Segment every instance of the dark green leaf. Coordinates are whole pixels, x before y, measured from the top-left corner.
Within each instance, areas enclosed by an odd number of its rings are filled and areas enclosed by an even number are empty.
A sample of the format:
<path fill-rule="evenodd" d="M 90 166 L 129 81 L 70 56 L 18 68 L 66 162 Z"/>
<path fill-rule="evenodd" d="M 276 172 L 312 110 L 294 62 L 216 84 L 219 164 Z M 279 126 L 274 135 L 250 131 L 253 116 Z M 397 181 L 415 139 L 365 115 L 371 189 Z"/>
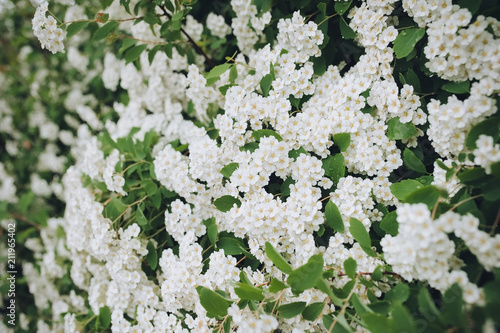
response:
<path fill-rule="evenodd" d="M 322 312 L 326 305 L 322 302 L 316 302 L 310 304 L 306 307 L 305 308 L 302 313 L 302 317 L 307 320 L 312 321 L 316 320 Z"/>
<path fill-rule="evenodd" d="M 476 14 L 476 13 L 479 9 L 481 5 L 482 0 L 459 0 L 458 3 L 461 8 L 465 8 L 469 10 L 472 15 Z"/>
<path fill-rule="evenodd" d="M 385 300 L 390 300 L 388 301 L 403 303 L 407 300 L 408 300 L 410 293 L 410 289 L 408 285 L 404 283 L 401 282 L 398 284 L 386 293 Z"/>
<path fill-rule="evenodd" d="M 410 28 L 400 32 L 394 41 L 394 45 L 393 49 L 397 59 L 407 57 L 414 48 L 416 44 L 425 34 L 425 29 L 417 28 Z"/>
<path fill-rule="evenodd" d="M 125 204 L 119 199 L 114 196 L 113 196 L 108 204 L 105 206 L 104 211 L 104 216 L 114 221 L 126 210 L 128 206 Z"/>
<path fill-rule="evenodd" d="M 84 29 L 88 26 L 90 22 L 88 21 L 80 21 L 82 22 L 77 22 L 73 23 L 68 26 L 66 32 L 67 30 L 66 38 L 70 38 L 79 32 Z"/>
<path fill-rule="evenodd" d="M 420 81 L 416 73 L 410 68 L 408 70 L 406 74 L 406 82 L 411 85 L 413 86 L 415 92 L 421 92 L 421 86 Z"/>
<path fill-rule="evenodd" d="M 443 295 L 443 303 L 442 318 L 444 322 L 450 325 L 461 327 L 465 327 L 466 323 L 464 313 L 464 305 L 462 293 L 462 290 L 458 284 L 454 283 Z"/>
<path fill-rule="evenodd" d="M 476 142 L 480 135 L 482 134 L 493 137 L 494 142 L 497 142 L 500 137 L 500 117 L 491 117 L 473 126 L 467 135 L 465 143 L 468 149 L 472 150 L 477 148 Z"/>
<path fill-rule="evenodd" d="M 158 257 L 155 246 L 154 245 L 151 241 L 148 241 L 147 247 L 148 253 L 146 257 L 146 261 L 152 270 L 156 270 L 156 269 L 158 262 Z"/>
<path fill-rule="evenodd" d="M 280 316 L 287 319 L 292 318 L 302 313 L 306 306 L 306 302 L 292 302 L 294 303 L 285 304 L 278 307 L 277 311 L 279 312 Z"/>
<path fill-rule="evenodd" d="M 91 40 L 96 42 L 101 40 L 105 38 L 115 31 L 118 27 L 119 23 L 115 21 L 110 21 L 105 24 L 97 29 L 94 33 L 94 34 Z"/>
<path fill-rule="evenodd" d="M 449 82 L 443 85 L 442 89 L 448 92 L 456 94 L 460 94 L 469 93 L 470 91 L 470 81 L 465 81 L 461 82 Z"/>
<path fill-rule="evenodd" d="M 336 231 L 343 233 L 345 229 L 343 220 L 336 204 L 331 201 L 331 198 L 326 205 L 325 209 L 325 213 L 326 221 L 329 226 Z"/>
<path fill-rule="evenodd" d="M 329 160 L 328 170 L 327 175 L 330 176 L 330 177 L 334 184 L 338 184 L 339 180 L 345 176 L 345 160 L 343 154 L 339 153 L 335 155 L 334 155 L 332 159 Z"/>
<path fill-rule="evenodd" d="M 137 42 L 137 40 L 132 38 L 123 38 L 121 46 L 118 52 L 121 54 L 122 53 L 132 46 Z M 158 49 L 160 46 L 158 45 L 154 47 Z"/>
<path fill-rule="evenodd" d="M 142 209 L 140 208 L 139 207 L 136 211 L 136 220 L 139 226 L 140 225 L 142 227 L 147 225 L 148 223 L 148 222 L 144 214 Z"/>
<path fill-rule="evenodd" d="M 357 264 L 355 260 L 352 258 L 347 258 L 349 259 L 345 260 L 343 264 L 346 275 L 352 279 L 354 279 L 356 275 Z"/>
<path fill-rule="evenodd" d="M 378 281 L 382 278 L 383 274 L 383 271 L 384 267 L 380 265 L 376 267 L 376 268 L 373 272 L 371 276 L 372 280 L 374 281 Z"/>
<path fill-rule="evenodd" d="M 417 128 L 411 122 L 405 123 L 400 123 L 399 117 L 395 117 L 388 121 L 387 124 L 388 128 L 387 129 L 387 137 L 391 140 L 396 140 L 409 139 L 417 134 Z"/>
<path fill-rule="evenodd" d="M 290 272 L 289 276 L 287 280 L 287 284 L 291 286 L 293 292 L 297 294 L 314 287 L 317 281 L 322 278 L 323 266 L 324 266 L 323 257 L 319 255 L 314 255 L 309 259 L 307 263 Z"/>
<path fill-rule="evenodd" d="M 426 286 L 422 286 L 419 291 L 417 298 L 418 302 L 418 308 L 421 313 L 425 315 L 426 318 L 436 318 L 440 321 L 440 313 L 435 304 L 431 296 L 429 291 Z"/>
<path fill-rule="evenodd" d="M 272 85 L 273 79 L 271 73 L 264 75 L 260 82 L 260 86 L 262 90 L 264 96 L 267 97 L 269 94 L 270 89 Z"/>
<path fill-rule="evenodd" d="M 217 209 L 223 212 L 227 212 L 232 209 L 235 204 L 239 207 L 241 206 L 241 201 L 237 198 L 233 197 L 229 195 L 225 195 L 217 199 L 213 202 Z"/>
<path fill-rule="evenodd" d="M 424 165 L 420 159 L 416 156 L 414 152 L 407 148 L 406 147 L 403 153 L 403 160 L 405 165 L 409 168 L 420 173 L 426 173 L 426 169 Z"/>
<path fill-rule="evenodd" d="M 412 192 L 405 197 L 404 201 L 408 203 L 425 203 L 431 211 L 436 203 L 439 197 L 443 197 L 444 198 L 448 197 L 446 190 L 437 187 L 432 185 L 428 185 L 418 189 Z"/>
<path fill-rule="evenodd" d="M 99 321 L 100 325 L 104 328 L 109 328 L 111 321 L 111 312 L 109 307 L 108 306 L 104 306 L 99 309 Z"/>
<path fill-rule="evenodd" d="M 200 298 L 200 302 L 203 307 L 207 310 L 207 316 L 212 318 L 215 317 L 222 317 L 227 315 L 227 311 L 228 307 L 233 303 L 219 294 L 207 288 L 199 285 L 196 289 Z"/>
<path fill-rule="evenodd" d="M 207 230 L 207 234 L 211 244 L 215 245 L 218 235 L 218 229 L 216 224 L 212 224 L 208 226 Z"/>
<path fill-rule="evenodd" d="M 342 1 L 344 2 L 339 1 L 335 1 L 335 3 L 334 7 L 336 12 L 340 15 L 342 15 L 348 10 L 352 3 L 352 0 L 348 0 L 350 1 Z"/>
<path fill-rule="evenodd" d="M 134 61 L 138 59 L 143 51 L 147 48 L 147 44 L 140 44 L 142 45 L 137 45 L 132 47 L 126 51 L 125 56 L 126 63 L 129 63 Z"/>
<path fill-rule="evenodd" d="M 267 256 L 274 264 L 279 270 L 287 274 L 288 274 L 292 271 L 292 267 L 277 251 L 269 242 L 265 242 L 265 252 Z"/>
<path fill-rule="evenodd" d="M 393 236 L 396 236 L 398 232 L 398 227 L 399 225 L 397 221 L 397 213 L 394 211 L 387 214 L 386 214 L 380 223 L 380 228 L 386 232 L 387 233 Z"/>
<path fill-rule="evenodd" d="M 217 248 L 219 249 L 223 249 L 226 256 L 227 255 L 239 255 L 243 253 L 244 253 L 245 244 L 244 243 L 241 239 L 239 239 L 232 237 L 220 237 L 218 241 L 217 242 Z"/>
<path fill-rule="evenodd" d="M 357 35 L 356 34 L 356 33 L 347 23 L 344 18 L 345 17 L 341 17 L 339 21 L 339 27 L 343 38 L 346 39 L 355 39 Z"/>

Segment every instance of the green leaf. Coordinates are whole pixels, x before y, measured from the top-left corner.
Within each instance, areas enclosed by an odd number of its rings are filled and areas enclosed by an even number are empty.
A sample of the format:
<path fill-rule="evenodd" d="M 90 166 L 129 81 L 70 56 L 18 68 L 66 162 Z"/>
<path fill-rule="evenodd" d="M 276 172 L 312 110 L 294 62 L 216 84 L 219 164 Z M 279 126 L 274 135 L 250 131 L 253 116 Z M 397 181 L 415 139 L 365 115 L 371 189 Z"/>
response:
<path fill-rule="evenodd" d="M 132 47 L 126 51 L 125 56 L 126 63 L 129 63 L 134 61 L 138 59 L 143 51 L 147 48 L 147 44 L 140 44 L 142 45 L 137 45 Z"/>
<path fill-rule="evenodd" d="M 199 285 L 196 289 L 200 298 L 200 302 L 203 307 L 207 310 L 207 316 L 212 318 L 217 317 L 222 317 L 227 315 L 227 311 L 228 307 L 233 303 L 219 294 L 207 288 Z"/>
<path fill-rule="evenodd" d="M 206 79 L 217 78 L 217 79 L 233 65 L 229 63 L 226 63 L 216 66 L 210 70 L 210 72 L 206 74 Z"/>
<path fill-rule="evenodd" d="M 252 300 L 261 301 L 264 299 L 263 290 L 261 289 L 245 283 L 236 283 L 236 287 L 234 289 L 235 293 L 243 300 Z"/>
<path fill-rule="evenodd" d="M 158 191 L 158 186 L 150 179 L 146 179 L 142 181 L 141 182 L 141 186 L 145 191 L 147 195 L 151 197 L 152 196 Z"/>
<path fill-rule="evenodd" d="M 235 65 L 230 68 L 229 77 L 229 79 L 230 83 L 234 84 L 236 79 L 237 79 L 238 75 L 237 69 L 236 65 Z"/>
<path fill-rule="evenodd" d="M 393 43 L 394 45 L 393 49 L 397 58 L 399 59 L 408 56 L 415 47 L 416 43 L 425 35 L 425 29 L 417 28 L 411 28 L 401 31 L 396 38 Z"/>
<path fill-rule="evenodd" d="M 434 302 L 431 296 L 429 291 L 426 286 L 422 286 L 419 291 L 417 298 L 419 311 L 424 314 L 427 318 L 431 317 L 432 318 L 436 318 L 441 321 L 441 315 Z"/>
<path fill-rule="evenodd" d="M 355 260 L 352 258 L 347 258 L 349 259 L 345 260 L 343 264 L 344 268 L 346 274 L 349 278 L 354 279 L 356 275 L 357 264 Z"/>
<path fill-rule="evenodd" d="M 27 191 L 29 192 L 24 193 L 19 200 L 18 204 L 19 210 L 19 211 L 21 214 L 25 214 L 28 210 L 28 208 L 32 205 L 35 198 L 35 194 L 31 191 Z"/>
<path fill-rule="evenodd" d="M 493 137 L 494 142 L 497 142 L 500 137 L 500 117 L 491 117 L 473 126 L 469 132 L 466 138 L 465 143 L 468 149 L 472 150 L 477 148 L 476 142 L 480 135 L 482 134 Z"/>
<path fill-rule="evenodd" d="M 333 138 L 334 143 L 338 146 L 341 152 L 345 152 L 349 146 L 350 144 L 350 133 L 338 133 L 334 135 Z"/>
<path fill-rule="evenodd" d="M 325 160 L 324 159 L 323 167 L 325 170 L 325 175 L 331 178 L 334 184 L 338 184 L 339 180 L 345 176 L 345 161 L 344 156 L 340 153 L 330 156 Z"/>
<path fill-rule="evenodd" d="M 481 5 L 482 0 L 459 0 L 458 3 L 461 8 L 465 8 L 469 10 L 471 14 L 471 15 L 475 15 L 476 13 L 479 9 Z"/>
<path fill-rule="evenodd" d="M 376 313 L 365 313 L 362 317 L 362 319 L 365 324 L 367 329 L 372 333 L 390 333 L 394 332 L 390 329 L 392 321 L 384 315 Z"/>
<path fill-rule="evenodd" d="M 215 205 L 217 209 L 223 212 L 227 212 L 232 209 L 235 204 L 239 207 L 241 206 L 241 201 L 237 198 L 233 197 L 229 195 L 226 195 L 214 200 L 213 204 Z"/>
<path fill-rule="evenodd" d="M 100 325 L 104 328 L 108 328 L 110 327 L 111 319 L 111 312 L 109 307 L 108 306 L 104 306 L 99 309 L 99 321 Z"/>
<path fill-rule="evenodd" d="M 286 284 L 279 280 L 273 277 L 271 280 L 269 287 L 269 292 L 274 293 L 275 293 L 287 288 L 288 287 Z"/>
<path fill-rule="evenodd" d="M 334 6 L 335 10 L 339 15 L 343 15 L 348 10 L 352 3 L 352 0 L 348 0 L 350 1 L 345 1 L 343 2 L 339 1 L 335 1 L 335 5 Z"/>
<path fill-rule="evenodd" d="M 396 140 L 409 139 L 417 134 L 417 128 L 411 122 L 405 123 L 400 123 L 399 117 L 395 117 L 387 122 L 388 127 L 387 130 L 387 137 L 391 140 Z"/>
<path fill-rule="evenodd" d="M 362 317 L 365 313 L 371 313 L 374 311 L 370 308 L 361 300 L 359 295 L 355 293 L 351 296 L 351 298 L 350 300 L 354 307 L 357 314 Z"/>
<path fill-rule="evenodd" d="M 408 203 L 424 203 L 428 206 L 431 211 L 436 203 L 439 197 L 443 197 L 444 198 L 448 197 L 446 190 L 437 187 L 432 185 L 428 185 L 418 189 L 412 192 L 405 197 L 404 201 Z"/>
<path fill-rule="evenodd" d="M 291 286 L 293 293 L 297 294 L 314 287 L 317 281 L 322 278 L 323 266 L 324 266 L 323 257 L 318 254 L 312 256 L 307 263 L 290 272 L 289 276 L 287 280 L 287 284 Z"/>
<path fill-rule="evenodd" d="M 277 310 L 278 311 L 280 316 L 287 319 L 292 318 L 302 313 L 306 306 L 306 302 L 292 302 L 294 303 L 285 304 L 278 307 Z"/>
<path fill-rule="evenodd" d="M 267 256 L 279 270 L 287 274 L 288 274 L 292 271 L 292 267 L 281 255 L 269 242 L 265 242 L 265 252 Z"/>
<path fill-rule="evenodd" d="M 493 180 L 487 183 L 482 187 L 484 199 L 491 202 L 495 201 L 500 200 L 500 180 L 498 179 L 491 179 Z"/>
<path fill-rule="evenodd" d="M 365 227 L 362 222 L 355 218 L 350 217 L 350 226 L 349 230 L 354 238 L 360 245 L 363 250 L 370 256 L 375 257 L 376 253 L 371 249 L 371 239 Z"/>
<path fill-rule="evenodd" d="M 142 227 L 148 225 L 148 222 L 144 214 L 142 209 L 140 208 L 139 207 L 136 211 L 136 220 L 138 224 Z"/>
<path fill-rule="evenodd" d="M 406 75 L 406 82 L 411 85 L 413 86 L 415 92 L 421 92 L 421 86 L 420 81 L 416 73 L 410 68 L 407 72 Z"/>
<path fill-rule="evenodd" d="M 390 212 L 384 216 L 380 223 L 380 228 L 390 235 L 395 236 L 398 234 L 398 227 L 399 225 L 397 221 L 397 214 L 395 211 L 391 212 Z"/>
<path fill-rule="evenodd" d="M 416 156 L 414 152 L 407 148 L 406 147 L 403 153 L 403 160 L 405 165 L 410 169 L 416 171 L 420 173 L 426 173 L 426 169 L 425 166 L 420 159 Z"/>
<path fill-rule="evenodd" d="M 256 141 L 260 141 L 261 138 L 264 137 L 274 136 L 278 141 L 283 141 L 282 137 L 276 132 L 274 130 L 266 129 L 261 129 L 253 132 L 252 135 Z"/>
<path fill-rule="evenodd" d="M 262 90 L 264 96 L 267 97 L 269 94 L 270 89 L 272 85 L 273 79 L 272 74 L 269 73 L 264 76 L 263 77 L 260 82 L 260 86 Z"/>
<path fill-rule="evenodd" d="M 225 178 L 229 179 L 235 170 L 238 168 L 239 164 L 235 162 L 233 162 L 223 167 L 220 172 Z"/>
<path fill-rule="evenodd" d="M 394 302 L 404 303 L 409 297 L 410 293 L 410 289 L 408 285 L 404 283 L 401 282 L 398 284 L 386 293 L 384 300 L 388 300 Z"/>
<path fill-rule="evenodd" d="M 104 208 L 104 216 L 114 221 L 126 210 L 128 206 L 121 201 L 121 200 L 114 196 L 113 196 L 110 201 Z"/>
<path fill-rule="evenodd" d="M 343 233 L 345 229 L 344 223 L 340 213 L 336 204 L 331 201 L 331 198 L 326 205 L 325 210 L 325 215 L 327 224 L 333 229 L 338 232 Z"/>
<path fill-rule="evenodd" d="M 217 242 L 217 248 L 219 249 L 223 249 L 226 256 L 227 255 L 239 255 L 243 253 L 244 251 L 245 246 L 244 242 L 240 239 L 239 239 L 232 237 L 219 237 L 219 239 Z"/>
<path fill-rule="evenodd" d="M 339 27 L 343 38 L 346 39 L 355 39 L 357 35 L 355 31 L 348 25 L 344 18 L 345 17 L 341 17 L 339 21 Z"/>
<path fill-rule="evenodd" d="M 450 325 L 461 327 L 465 327 L 466 323 L 464 313 L 464 304 L 462 294 L 462 290 L 456 282 L 443 294 L 443 303 L 442 318 L 444 322 Z"/>
<path fill-rule="evenodd" d="M 381 280 L 381 279 L 383 275 L 383 271 L 384 267 L 381 265 L 380 265 L 376 267 L 371 276 L 371 277 L 373 281 L 377 281 Z"/>
<path fill-rule="evenodd" d="M 119 24 L 119 22 L 114 21 L 110 21 L 105 24 L 97 29 L 94 33 L 93 38 L 92 36 L 92 41 L 96 42 L 101 40 L 105 38 L 115 31 L 117 28 Z"/>
<path fill-rule="evenodd" d="M 255 150 L 259 148 L 259 144 L 256 142 L 251 142 L 247 143 L 243 146 L 239 148 L 241 152 L 242 151 L 248 151 L 253 153 Z"/>
<path fill-rule="evenodd" d="M 395 332 L 416 333 L 416 329 L 415 324 L 412 317 L 408 311 L 403 305 L 399 303 L 395 303 L 393 306 L 392 314 L 391 314 L 394 319 L 392 326 Z"/>
<path fill-rule="evenodd" d="M 404 201 L 408 195 L 417 190 L 423 187 L 423 185 L 419 182 L 415 180 L 411 179 L 407 179 L 402 181 L 398 183 L 394 183 L 390 185 L 390 189 L 392 194 L 398 199 L 402 201 Z"/>
<path fill-rule="evenodd" d="M 458 82 L 449 82 L 443 85 L 442 89 L 448 92 L 456 94 L 462 94 L 469 93 L 470 91 L 470 81 L 466 80 L 468 81 Z"/>
<path fill-rule="evenodd" d="M 123 38 L 121 46 L 118 52 L 121 54 L 122 53 L 132 46 L 137 42 L 137 40 L 132 38 Z M 158 49 L 160 46 L 158 45 L 154 47 Z"/>
<path fill-rule="evenodd" d="M 302 313 L 302 317 L 307 320 L 312 321 L 316 320 L 322 312 L 326 305 L 322 302 L 316 302 L 310 304 L 306 307 L 305 308 Z"/>
<path fill-rule="evenodd" d="M 210 241 L 212 245 L 216 245 L 215 244 L 217 241 L 218 233 L 218 229 L 216 223 L 209 225 L 207 229 L 207 234 Z M 227 256 L 227 253 L 226 254 Z"/>
<path fill-rule="evenodd" d="M 88 21 L 82 21 L 80 22 L 76 22 L 69 25 L 66 30 L 66 38 L 70 38 L 79 32 L 84 29 L 88 26 L 90 22 Z"/>
<path fill-rule="evenodd" d="M 156 270 L 158 262 L 158 257 L 155 246 L 154 245 L 151 240 L 149 242 L 148 240 L 147 247 L 148 253 L 146 257 L 146 261 L 152 270 Z"/>

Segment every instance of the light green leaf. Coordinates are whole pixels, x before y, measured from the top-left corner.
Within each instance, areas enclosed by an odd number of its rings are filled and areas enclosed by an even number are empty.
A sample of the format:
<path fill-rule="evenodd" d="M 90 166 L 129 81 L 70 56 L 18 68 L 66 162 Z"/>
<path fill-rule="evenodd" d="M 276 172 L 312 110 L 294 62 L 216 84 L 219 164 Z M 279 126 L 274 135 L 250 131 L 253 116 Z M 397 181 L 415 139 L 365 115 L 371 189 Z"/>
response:
<path fill-rule="evenodd" d="M 137 40 L 132 38 L 124 38 L 122 41 L 122 43 L 120 48 L 118 52 L 119 53 L 121 54 L 135 44 L 136 44 Z M 158 49 L 161 46 L 159 45 L 158 45 L 154 47 Z"/>
<path fill-rule="evenodd" d="M 330 162 L 329 165 L 329 175 L 334 184 L 338 184 L 339 180 L 345 176 L 345 159 L 342 153 L 337 153 Z"/>
<path fill-rule="evenodd" d="M 272 85 L 273 79 L 272 75 L 271 73 L 264 75 L 260 82 L 260 86 L 262 90 L 264 96 L 267 97 L 269 94 L 270 89 Z"/>
<path fill-rule="evenodd" d="M 215 245 L 218 235 L 218 229 L 216 223 L 209 225 L 207 229 L 207 234 L 211 244 Z"/>
<path fill-rule="evenodd" d="M 352 258 L 347 258 L 349 259 L 345 260 L 343 264 L 346 275 L 352 279 L 354 279 L 356 275 L 357 264 L 355 260 Z"/>
<path fill-rule="evenodd" d="M 217 317 L 222 317 L 227 315 L 227 311 L 228 307 L 233 303 L 219 294 L 207 288 L 199 285 L 196 289 L 200 298 L 200 302 L 203 307 L 207 310 L 207 316 L 212 318 Z"/>
<path fill-rule="evenodd" d="M 214 200 L 213 204 L 215 205 L 217 209 L 223 212 L 227 212 L 232 209 L 235 204 L 239 207 L 241 206 L 241 201 L 237 198 L 233 197 L 229 195 L 226 195 Z"/>
<path fill-rule="evenodd" d="M 338 232 L 343 233 L 345 229 L 344 223 L 340 213 L 336 204 L 331 201 L 331 198 L 326 205 L 325 210 L 325 216 L 327 224 L 333 229 Z"/>
<path fill-rule="evenodd" d="M 264 299 L 263 290 L 261 289 L 245 283 L 236 283 L 236 287 L 234 289 L 235 293 L 243 300 L 252 300 L 261 301 Z"/>
<path fill-rule="evenodd" d="M 287 319 L 292 318 L 300 314 L 304 310 L 306 306 L 306 302 L 292 302 L 294 303 L 285 304 L 278 307 L 277 310 L 278 311 L 280 316 Z"/>
<path fill-rule="evenodd" d="M 126 63 L 129 63 L 134 61 L 138 59 L 143 51 L 147 48 L 147 44 L 140 44 L 142 45 L 137 45 L 130 48 L 126 51 L 125 56 Z"/>
<path fill-rule="evenodd" d="M 428 185 L 418 189 L 412 192 L 405 197 L 404 201 L 408 203 L 425 203 L 431 211 L 432 210 L 437 201 L 439 197 L 447 198 L 448 196 L 446 190 L 437 187 L 432 185 Z"/>
<path fill-rule="evenodd" d="M 301 293 L 306 290 L 314 287 L 317 281 L 322 278 L 323 266 L 324 266 L 323 257 L 318 254 L 312 256 L 307 263 L 290 272 L 289 276 L 287 280 L 287 284 L 291 286 L 292 290 L 295 294 Z"/>
<path fill-rule="evenodd" d="M 365 227 L 362 222 L 355 218 L 350 217 L 350 226 L 349 230 L 354 238 L 360 245 L 363 250 L 369 255 L 373 257 L 377 256 L 371 248 L 371 239 L 368 232 L 367 232 Z"/>
<path fill-rule="evenodd" d="M 334 143 L 338 146 L 341 152 L 345 152 L 349 146 L 350 144 L 350 133 L 338 133 L 334 135 L 333 138 Z"/>
<path fill-rule="evenodd" d="M 220 172 L 225 178 L 229 179 L 235 170 L 238 168 L 239 164 L 235 162 L 231 163 L 230 163 L 222 168 Z"/>
<path fill-rule="evenodd" d="M 232 66 L 233 65 L 229 63 L 226 63 L 213 67 L 207 75 L 206 73 L 206 79 L 218 78 Z"/>
<path fill-rule="evenodd" d="M 409 139 L 417 134 L 417 128 L 411 122 L 405 123 L 400 123 L 399 117 L 395 117 L 387 122 L 388 127 L 387 130 L 387 137 L 391 140 L 396 140 Z"/>
<path fill-rule="evenodd" d="M 402 282 L 400 282 L 394 287 L 386 293 L 384 300 L 387 300 L 393 302 L 398 302 L 402 304 L 403 303 L 409 298 L 410 294 L 410 289 L 408 285 Z"/>
<path fill-rule="evenodd" d="M 217 242 L 217 248 L 219 249 L 223 249 L 226 256 L 227 255 L 239 255 L 243 253 L 244 251 L 245 246 L 244 242 L 240 239 L 239 239 L 232 237 L 220 237 L 218 241 Z"/>
<path fill-rule="evenodd" d="M 392 194 L 398 199 L 402 201 L 404 201 L 408 195 L 417 190 L 423 187 L 423 185 L 419 182 L 415 180 L 411 179 L 407 179 L 402 181 L 398 183 L 394 183 L 390 185 L 390 189 Z"/>
<path fill-rule="evenodd" d="M 287 288 L 288 287 L 286 284 L 279 280 L 275 278 L 272 278 L 269 287 L 269 292 L 274 293 L 275 293 Z"/>
<path fill-rule="evenodd" d="M 278 141 L 283 141 L 282 137 L 276 132 L 274 130 L 268 129 L 261 129 L 253 132 L 252 135 L 256 141 L 260 141 L 261 138 L 264 137 L 274 136 Z"/>
<path fill-rule="evenodd" d="M 409 168 L 420 173 L 426 173 L 426 169 L 425 166 L 420 159 L 416 156 L 414 152 L 407 148 L 406 147 L 403 153 L 403 160 L 405 165 Z"/>
<path fill-rule="evenodd" d="M 144 214 L 142 209 L 140 208 L 139 207 L 136 211 L 136 220 L 139 226 L 140 225 L 142 227 L 147 225 L 148 223 L 148 222 Z"/>
<path fill-rule="evenodd" d="M 417 28 L 410 28 L 400 32 L 394 41 L 394 46 L 393 48 L 397 59 L 403 58 L 409 55 L 414 48 L 416 44 L 425 34 L 425 29 Z"/>
<path fill-rule="evenodd" d="M 265 242 L 265 252 L 267 256 L 274 264 L 279 270 L 287 274 L 288 274 L 292 271 L 292 267 L 281 255 L 269 242 Z"/>
<path fill-rule="evenodd" d="M 307 320 L 312 321 L 319 317 L 326 305 L 322 302 L 316 302 L 310 304 L 306 307 L 305 308 L 302 313 L 302 317 Z"/>
<path fill-rule="evenodd" d="M 88 26 L 90 22 L 88 21 L 82 21 L 80 22 L 76 22 L 69 25 L 66 30 L 66 38 L 70 38 L 79 32 L 84 29 Z"/>

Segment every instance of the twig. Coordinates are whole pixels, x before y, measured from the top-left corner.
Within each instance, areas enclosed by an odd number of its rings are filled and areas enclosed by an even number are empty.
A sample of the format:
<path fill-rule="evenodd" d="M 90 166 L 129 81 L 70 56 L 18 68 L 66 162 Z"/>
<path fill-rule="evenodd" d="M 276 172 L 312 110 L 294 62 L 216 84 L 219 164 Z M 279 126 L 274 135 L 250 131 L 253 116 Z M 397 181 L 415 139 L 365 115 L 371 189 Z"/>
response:
<path fill-rule="evenodd" d="M 193 46 L 198 53 L 202 55 L 210 66 L 211 67 L 215 67 L 215 65 L 213 62 L 201 48 L 200 46 L 196 44 L 196 43 L 185 30 L 181 27 L 180 29 L 183 34 L 185 35 L 188 40 Z M 168 17 L 170 19 L 172 19 L 171 15 L 169 14 L 168 13 L 164 6 L 159 6 L 162 11 L 163 11 L 164 15 Z"/>

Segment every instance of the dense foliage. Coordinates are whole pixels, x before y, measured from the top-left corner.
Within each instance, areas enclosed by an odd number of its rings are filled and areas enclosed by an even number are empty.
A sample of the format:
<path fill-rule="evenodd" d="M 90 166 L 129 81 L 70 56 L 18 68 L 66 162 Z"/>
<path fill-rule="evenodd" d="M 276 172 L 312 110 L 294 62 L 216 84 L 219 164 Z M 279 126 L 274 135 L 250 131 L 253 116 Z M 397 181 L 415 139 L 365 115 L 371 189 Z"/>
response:
<path fill-rule="evenodd" d="M 0 236 L 3 318 L 1 332 L 384 332 L 496 332 L 500 325 L 500 147 L 500 29 L 498 0 L 389 0 L 307 1 L 85 0 L 0 0 L 0 148 Z"/>

